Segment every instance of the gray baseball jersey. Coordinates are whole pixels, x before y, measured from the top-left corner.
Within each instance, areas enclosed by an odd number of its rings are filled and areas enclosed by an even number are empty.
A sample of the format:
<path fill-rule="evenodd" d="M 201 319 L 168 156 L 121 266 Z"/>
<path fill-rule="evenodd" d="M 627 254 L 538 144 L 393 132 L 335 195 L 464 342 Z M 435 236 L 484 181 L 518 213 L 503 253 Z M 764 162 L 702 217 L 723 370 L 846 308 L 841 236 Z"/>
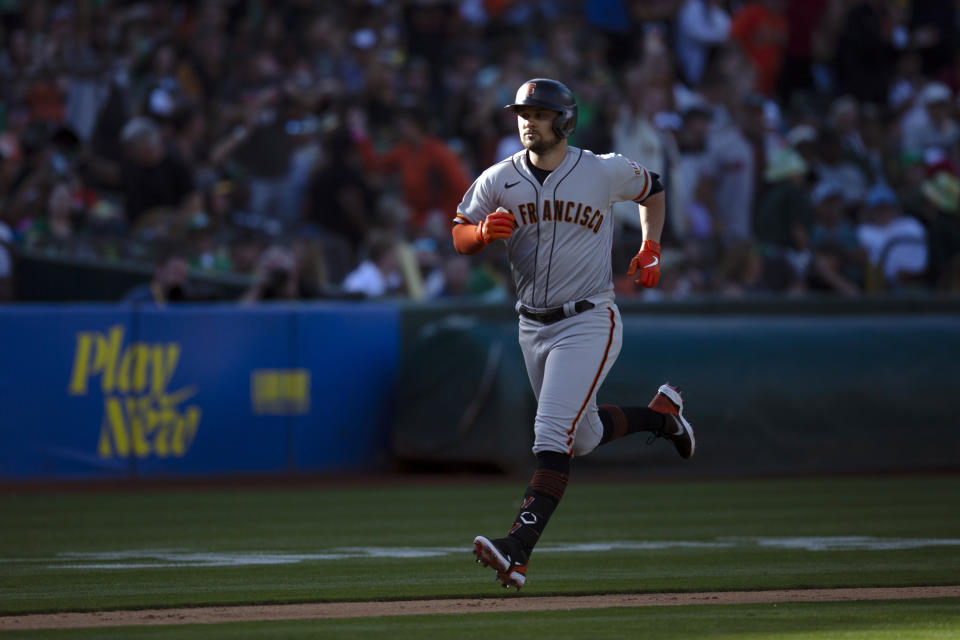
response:
<path fill-rule="evenodd" d="M 514 214 L 518 227 L 506 242 L 520 303 L 531 308 L 552 308 L 612 290 L 611 248 L 614 228 L 611 209 L 613 202 L 632 200 L 640 202 L 650 194 L 652 179 L 647 169 L 623 156 L 615 154 L 597 155 L 587 150 L 569 147 L 566 157 L 541 186 L 528 167 L 525 149 L 485 170 L 470 187 L 458 208 L 455 222 L 477 224 L 500 206 Z"/>
<path fill-rule="evenodd" d="M 614 303 L 611 258 L 614 225 L 611 210 L 613 202 L 630 200 L 641 202 L 649 195 L 654 184 L 648 169 L 618 154 L 598 155 L 570 146 L 564 161 L 540 184 L 527 164 L 525 150 L 485 170 L 466 192 L 454 222 L 476 224 L 501 207 L 515 215 L 517 228 L 505 242 L 518 294 L 517 306 L 538 312 L 563 307 L 565 318 L 557 322 L 542 323 L 520 314 L 519 341 L 537 404 L 533 452 L 553 451 L 584 456 L 599 444 L 603 430 L 596 403 L 597 392 L 620 352 L 623 335 L 619 311 Z M 574 305 L 583 299 L 594 303 L 593 308 L 575 314 Z"/>

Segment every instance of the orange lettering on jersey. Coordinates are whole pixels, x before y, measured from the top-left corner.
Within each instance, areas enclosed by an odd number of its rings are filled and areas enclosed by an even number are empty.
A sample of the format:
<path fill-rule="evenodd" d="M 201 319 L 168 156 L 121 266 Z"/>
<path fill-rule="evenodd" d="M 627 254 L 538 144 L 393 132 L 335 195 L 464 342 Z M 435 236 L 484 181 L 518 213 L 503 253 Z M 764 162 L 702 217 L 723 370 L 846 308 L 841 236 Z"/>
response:
<path fill-rule="evenodd" d="M 595 209 L 591 206 L 579 202 L 558 200 L 544 200 L 539 209 L 543 213 L 538 214 L 537 204 L 532 202 L 521 204 L 517 207 L 520 219 L 524 225 L 537 223 L 541 221 L 558 223 L 563 222 L 578 224 L 597 233 L 603 222 L 604 216 L 601 209 Z"/>
<path fill-rule="evenodd" d="M 596 234 L 599 227 L 594 226 L 599 215 L 602 221 L 601 211 L 595 211 L 593 216 L 590 220 L 589 225 L 588 223 L 587 227 L 593 229 Z M 585 210 L 585 216 L 589 211 L 590 207 L 588 207 L 586 212 Z"/>

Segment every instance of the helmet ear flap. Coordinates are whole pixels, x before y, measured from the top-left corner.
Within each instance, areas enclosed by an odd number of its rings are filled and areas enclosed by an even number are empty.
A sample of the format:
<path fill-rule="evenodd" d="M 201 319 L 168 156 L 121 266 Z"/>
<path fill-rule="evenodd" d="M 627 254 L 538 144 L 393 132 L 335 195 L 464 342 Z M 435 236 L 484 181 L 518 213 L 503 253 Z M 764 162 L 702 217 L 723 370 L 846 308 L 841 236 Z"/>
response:
<path fill-rule="evenodd" d="M 575 105 L 573 108 L 565 107 L 555 118 L 553 122 L 553 130 L 559 139 L 563 139 L 567 138 L 575 132 L 577 121 L 577 110 Z"/>

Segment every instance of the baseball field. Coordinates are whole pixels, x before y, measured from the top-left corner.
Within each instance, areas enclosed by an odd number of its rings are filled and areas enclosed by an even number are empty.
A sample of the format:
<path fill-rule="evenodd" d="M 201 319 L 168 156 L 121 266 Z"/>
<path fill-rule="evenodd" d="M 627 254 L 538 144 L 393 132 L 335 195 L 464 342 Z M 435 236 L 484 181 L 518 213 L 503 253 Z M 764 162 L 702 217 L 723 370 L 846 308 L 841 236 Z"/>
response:
<path fill-rule="evenodd" d="M 532 628 L 538 638 L 960 638 L 960 475 L 925 475 L 675 481 L 574 479 L 532 559 L 525 588 L 520 593 L 499 588 L 491 571 L 474 564 L 469 545 L 476 534 L 497 535 L 508 526 L 525 486 L 524 478 L 442 476 L 274 486 L 196 486 L 44 490 L 4 489 L 0 495 L 0 637 L 33 638 L 492 638 Z"/>

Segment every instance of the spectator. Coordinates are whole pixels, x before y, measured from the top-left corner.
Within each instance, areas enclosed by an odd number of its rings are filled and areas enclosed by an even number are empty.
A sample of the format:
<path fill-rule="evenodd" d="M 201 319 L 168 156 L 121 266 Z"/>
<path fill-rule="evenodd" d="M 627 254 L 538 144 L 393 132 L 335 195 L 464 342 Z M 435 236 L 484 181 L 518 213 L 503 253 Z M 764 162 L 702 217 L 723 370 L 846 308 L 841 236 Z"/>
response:
<path fill-rule="evenodd" d="M 857 131 L 860 144 L 851 147 L 854 161 L 860 166 L 869 183 L 885 182 L 894 184 L 898 176 L 898 156 L 900 152 L 899 133 L 891 115 L 885 114 L 877 105 L 867 104 L 861 108 Z"/>
<path fill-rule="evenodd" d="M 810 233 L 810 243 L 812 257 L 807 274 L 807 286 L 809 290 L 833 292 L 849 296 L 855 296 L 862 292 L 866 256 L 858 240 L 856 230 L 846 215 L 842 193 L 839 187 L 827 181 L 815 185 L 811 195 L 814 221 Z"/>
<path fill-rule="evenodd" d="M 68 179 L 59 179 L 50 186 L 43 210 L 43 215 L 31 219 L 22 231 L 24 245 L 30 248 L 52 250 L 62 253 L 73 245 L 78 227 L 81 223 L 75 215 L 74 204 L 74 195 L 75 185 Z"/>
<path fill-rule="evenodd" d="M 842 25 L 835 38 L 834 57 L 833 61 L 836 75 L 836 93 L 849 94 L 862 103 L 884 104 L 888 97 L 895 57 L 895 49 L 892 40 L 894 30 L 892 28 L 894 6 L 884 0 L 856 0 L 846 4 L 846 13 L 841 19 Z M 837 3 L 841 8 L 845 5 Z"/>
<path fill-rule="evenodd" d="M 814 44 L 814 36 L 828 11 L 829 0 L 794 0 L 788 2 L 783 16 L 789 29 L 782 70 L 779 79 L 778 94 L 782 103 L 788 107 L 792 107 L 798 94 L 807 99 L 816 89 L 814 74 L 815 67 Z"/>
<path fill-rule="evenodd" d="M 728 246 L 718 267 L 717 282 L 717 292 L 726 297 L 738 298 L 762 292 L 766 290 L 764 283 L 763 259 L 751 242 L 740 242 L 733 245 Z"/>
<path fill-rule="evenodd" d="M 194 183 L 190 169 L 176 150 L 165 143 L 158 125 L 150 119 L 142 116 L 131 119 L 124 127 L 121 134 L 126 160 L 122 166 L 121 177 L 127 220 L 133 228 L 147 212 L 160 207 L 179 208 L 194 191 Z"/>
<path fill-rule="evenodd" d="M 323 242 L 320 238 L 312 235 L 301 234 L 294 241 L 292 247 L 295 259 L 295 265 L 299 290 L 299 297 L 306 299 L 328 297 L 332 295 L 331 291 L 328 262 Z"/>
<path fill-rule="evenodd" d="M 209 143 L 207 134 L 208 124 L 206 115 L 201 109 L 189 106 L 185 106 L 178 109 L 171 117 L 171 132 L 172 144 L 186 165 L 191 169 L 194 183 L 201 187 L 206 187 L 216 181 L 216 175 L 211 166 L 209 151 Z"/>
<path fill-rule="evenodd" d="M 467 285 L 467 294 L 472 297 L 481 299 L 487 302 L 505 302 L 513 299 L 513 280 L 509 275 L 505 255 L 505 249 L 491 246 L 479 256 L 479 261 L 474 260 Z"/>
<path fill-rule="evenodd" d="M 161 308 L 170 303 L 181 302 L 187 299 L 187 295 L 189 279 L 189 266 L 186 256 L 175 248 L 169 248 L 157 252 L 155 262 L 154 274 L 151 281 L 135 287 L 128 292 L 123 298 L 124 302 L 148 304 Z"/>
<path fill-rule="evenodd" d="M 106 90 L 106 94 L 95 117 L 93 128 L 86 150 L 87 170 L 87 179 L 91 185 L 105 191 L 122 191 L 121 168 L 125 162 L 122 132 L 124 127 L 130 119 L 131 103 L 128 82 L 125 71 L 119 71 L 110 81 Z"/>
<path fill-rule="evenodd" d="M 424 127 L 422 118 L 413 110 L 401 110 L 396 116 L 396 142 L 383 154 L 378 153 L 368 135 L 365 124 L 361 118 L 354 121 L 353 135 L 357 142 L 360 154 L 367 169 L 382 175 L 398 174 L 404 200 L 410 212 L 409 226 L 415 230 L 423 229 L 431 219 L 446 220 L 459 203 L 463 193 L 469 188 L 471 181 L 460 159 L 443 141 L 427 132 Z"/>
<path fill-rule="evenodd" d="M 808 179 L 813 175 L 814 167 L 818 160 L 817 148 L 818 132 L 817 128 L 809 124 L 798 124 L 790 129 L 785 137 L 785 142 L 801 156 L 808 168 Z"/>
<path fill-rule="evenodd" d="M 356 255 L 375 221 L 376 194 L 363 171 L 363 165 L 346 129 L 342 128 L 330 133 L 327 137 L 322 160 L 317 166 L 311 178 L 305 197 L 302 218 L 304 222 L 316 225 L 325 232 L 344 239 L 351 247 L 351 260 L 356 260 Z"/>
<path fill-rule="evenodd" d="M 249 304 L 265 301 L 292 300 L 299 299 L 301 295 L 296 256 L 292 250 L 278 243 L 267 248 L 260 257 L 258 263 L 253 282 L 243 294 L 240 299 L 242 304 Z"/>
<path fill-rule="evenodd" d="M 954 118 L 952 112 L 953 95 L 945 84 L 938 82 L 931 82 L 924 87 L 920 94 L 919 104 L 904 115 L 902 123 L 902 134 L 901 149 L 906 152 L 924 152 L 930 149 L 935 149 L 948 156 L 956 162 L 958 158 L 957 145 L 960 140 L 960 127 Z"/>
<path fill-rule="evenodd" d="M 860 167 L 848 158 L 843 149 L 843 143 L 839 135 L 834 130 L 824 129 L 819 132 L 817 143 L 817 158 L 813 168 L 817 180 L 823 182 L 830 182 L 842 188 L 845 201 L 848 207 L 855 208 L 862 204 L 867 190 L 866 176 Z"/>
<path fill-rule="evenodd" d="M 460 298 L 468 296 L 471 270 L 471 260 L 467 257 L 458 255 L 445 260 L 442 264 L 441 269 L 442 277 L 440 278 L 441 286 L 432 292 L 431 298 Z"/>
<path fill-rule="evenodd" d="M 613 151 L 629 158 L 643 158 L 645 167 L 660 176 L 668 191 L 667 201 L 672 203 L 672 190 L 679 184 L 673 179 L 678 155 L 675 141 L 670 133 L 662 130 L 655 122 L 656 116 L 670 110 L 668 88 L 649 84 L 643 75 L 635 73 L 628 76 L 628 98 L 622 101 L 617 119 L 612 128 Z M 640 223 L 636 204 L 632 202 L 623 202 L 612 205 L 617 224 L 639 231 Z M 672 240 L 677 237 L 672 226 L 674 219 L 668 215 L 669 226 L 664 229 L 665 235 Z"/>
<path fill-rule="evenodd" d="M 811 222 L 810 197 L 805 184 L 807 167 L 801 156 L 791 149 L 783 149 L 773 155 L 765 173 L 765 178 L 771 184 L 758 203 L 754 224 L 755 233 L 761 253 L 769 257 L 783 258 L 791 264 L 798 275 L 805 271 L 810 260 L 809 241 Z"/>
<path fill-rule="evenodd" d="M 898 53 L 895 65 L 891 79 L 887 104 L 892 112 L 900 117 L 917 102 L 917 97 L 921 92 L 927 81 L 922 72 L 922 62 L 919 52 L 909 49 Z"/>
<path fill-rule="evenodd" d="M 926 76 L 935 77 L 948 65 L 952 63 L 952 59 L 956 52 L 956 43 L 958 34 L 957 9 L 954 2 L 914 2 L 910 4 L 909 17 L 906 25 L 911 35 L 910 44 L 918 50 L 922 59 L 922 67 Z"/>
<path fill-rule="evenodd" d="M 782 15 L 786 7 L 786 0 L 753 0 L 747 2 L 733 17 L 731 28 L 731 37 L 738 41 L 755 67 L 757 74 L 756 90 L 766 96 L 772 96 L 776 89 L 788 39 L 788 26 Z"/>
<path fill-rule="evenodd" d="M 956 263 L 950 190 L 960 164 L 960 129 L 955 114 L 960 62 L 954 46 L 956 8 L 945 3 L 891 3 L 880 0 L 587 2 L 471 2 L 412 8 L 385 2 L 374 12 L 353 3 L 191 3 L 185 12 L 156 3 L 96 3 L 82 11 L 39 3 L 11 3 L 0 22 L 0 103 L 0 215 L 7 222 L 13 244 L 110 259 L 151 256 L 164 237 L 179 243 L 199 267 L 253 276 L 267 240 L 306 223 L 315 232 L 283 249 L 295 252 L 299 297 L 326 295 L 347 277 L 384 225 L 396 236 L 397 275 L 389 290 L 413 299 L 462 292 L 464 271 L 435 241 L 476 170 L 518 150 L 515 123 L 502 108 L 526 78 L 561 73 L 581 90 L 577 146 L 604 153 L 631 144 L 650 167 L 659 162 L 668 198 L 676 280 L 671 297 L 707 289 L 719 268 L 742 291 L 796 290 L 782 264 L 772 263 L 767 241 L 743 251 L 755 227 L 762 241 L 777 197 L 788 211 L 804 199 L 782 199 L 790 178 L 765 185 L 763 172 L 785 139 L 809 166 L 805 184 L 835 180 L 844 192 L 844 219 L 827 234 L 835 195 L 814 209 L 814 227 L 831 239 L 808 241 L 813 257 L 806 284 L 812 290 L 853 291 L 834 275 L 861 282 L 839 249 L 871 185 L 886 183 L 896 188 L 904 212 L 920 221 L 928 242 L 927 282 L 913 274 L 890 284 L 950 288 Z M 503 265 L 494 259 L 470 269 L 466 291 L 502 297 Z M 624 85 L 636 111 L 620 119 Z M 759 256 L 759 279 L 750 283 L 751 251 Z M 340 124 L 352 108 L 362 117 Z M 412 109 L 431 105 L 427 118 Z M 537 21 L 553 25 L 544 37 Z"/>
<path fill-rule="evenodd" d="M 171 39 L 160 39 L 144 57 L 143 61 L 133 70 L 134 84 L 132 91 L 135 111 L 165 124 L 170 121 L 185 98 L 178 77 L 179 56 L 176 45 Z"/>
<path fill-rule="evenodd" d="M 677 168 L 673 178 L 685 187 L 673 191 L 675 198 L 672 209 L 674 220 L 671 224 L 681 238 L 710 238 L 714 232 L 713 214 L 707 207 L 701 194 L 701 176 L 708 170 L 704 166 L 711 115 L 707 109 L 700 107 L 692 107 L 683 114 L 682 127 L 675 133 L 678 150 Z"/>
<path fill-rule="evenodd" d="M 703 164 L 702 180 L 706 181 L 703 191 L 706 209 L 713 212 L 718 234 L 724 243 L 738 243 L 752 238 L 752 220 L 755 191 L 755 157 L 753 148 L 744 133 L 741 123 L 744 118 L 742 105 L 737 105 L 734 120 L 725 123 L 715 114 L 713 127 L 708 134 L 706 155 Z"/>
<path fill-rule="evenodd" d="M 497 160 L 503 160 L 522 150 L 523 147 L 516 132 L 516 119 L 509 111 L 500 109 L 498 105 L 497 122 L 497 133 L 498 137 L 495 154 Z M 592 137 L 600 139 L 601 148 L 613 148 L 609 128 L 599 132 L 589 130 Z"/>
<path fill-rule="evenodd" d="M 266 249 L 267 242 L 260 233 L 252 230 L 244 230 L 236 233 L 231 239 L 228 245 L 229 258 L 232 269 L 235 273 L 250 276 L 255 274 L 261 255 Z"/>
<path fill-rule="evenodd" d="M 636 33 L 639 26 L 636 22 L 636 18 L 630 11 L 630 3 L 625 0 L 587 0 L 584 4 L 584 17 L 591 27 L 604 42 L 607 56 L 605 61 L 608 66 L 618 71 L 627 64 L 627 60 L 634 60 L 638 51 Z"/>
<path fill-rule="evenodd" d="M 305 88 L 295 81 L 284 79 L 280 62 L 271 51 L 261 50 L 251 57 L 244 69 L 244 75 L 229 92 L 229 97 L 239 105 L 238 112 L 227 116 L 232 129 L 211 150 L 211 161 L 216 166 L 229 166 L 243 177 L 249 190 L 249 213 L 258 225 L 274 234 L 293 228 L 300 217 L 302 189 L 300 167 L 294 161 L 298 147 L 311 139 L 314 122 L 305 127 L 301 118 L 305 102 L 311 99 Z"/>
<path fill-rule="evenodd" d="M 939 170 L 922 184 L 921 191 L 927 204 L 923 219 L 926 225 L 930 259 L 929 270 L 930 283 L 940 289 L 951 289 L 950 283 L 955 281 L 957 262 L 960 255 L 960 181 L 951 171 Z"/>
<path fill-rule="evenodd" d="M 774 103 L 765 99 L 762 95 L 751 92 L 745 96 L 738 112 L 738 120 L 740 128 L 750 148 L 754 159 L 753 164 L 754 203 L 758 202 L 766 187 L 765 173 L 770 153 L 782 145 L 777 136 L 773 134 L 777 127 L 770 119 L 775 116 L 771 113 L 769 107 Z"/>
<path fill-rule="evenodd" d="M 860 105 L 852 96 L 841 96 L 832 102 L 829 107 L 826 119 L 826 126 L 837 134 L 841 141 L 844 153 L 849 157 L 861 156 L 865 153 L 864 144 L 859 128 L 860 120 Z"/>
<path fill-rule="evenodd" d="M 343 283 L 342 288 L 349 293 L 358 293 L 370 298 L 377 297 L 382 297 L 399 291 L 402 285 L 397 245 L 397 241 L 392 236 L 379 232 L 371 234 L 366 247 L 366 256 L 356 268 L 348 274 Z"/>
<path fill-rule="evenodd" d="M 715 47 L 727 41 L 730 33 L 731 18 L 720 0 L 686 0 L 680 8 L 676 22 L 675 53 L 684 79 L 691 87 L 697 87 L 701 83 L 708 59 Z"/>
<path fill-rule="evenodd" d="M 496 93 L 488 81 L 479 86 L 477 80 L 483 69 L 484 57 L 481 44 L 466 42 L 459 45 L 446 73 L 444 82 L 449 88 L 450 96 L 444 106 L 444 128 L 457 139 L 463 141 L 467 155 L 465 159 L 472 174 L 476 167 L 489 166 L 509 154 L 500 155 L 502 105 L 496 99 Z M 515 122 L 510 118 L 507 123 L 511 131 L 515 127 Z"/>
<path fill-rule="evenodd" d="M 914 218 L 903 215 L 894 192 L 887 185 L 879 184 L 872 187 L 867 194 L 864 210 L 864 219 L 857 227 L 858 240 L 866 251 L 871 271 L 867 284 L 869 290 L 898 289 L 908 279 L 924 275 L 928 265 L 928 253 L 926 233 L 922 225 Z"/>

